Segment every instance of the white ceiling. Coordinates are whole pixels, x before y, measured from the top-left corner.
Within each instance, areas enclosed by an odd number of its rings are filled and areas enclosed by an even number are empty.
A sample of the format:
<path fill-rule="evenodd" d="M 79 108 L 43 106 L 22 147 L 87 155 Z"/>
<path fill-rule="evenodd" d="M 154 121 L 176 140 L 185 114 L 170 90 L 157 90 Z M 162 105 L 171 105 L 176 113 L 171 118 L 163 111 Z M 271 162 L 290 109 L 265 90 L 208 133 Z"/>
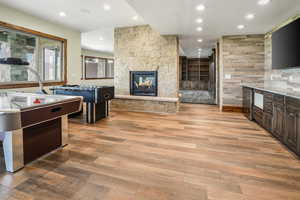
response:
<path fill-rule="evenodd" d="M 134 9 L 124 0 L 0 0 L 0 2 L 6 5 L 47 20 L 67 26 L 79 31 L 82 32 L 82 47 L 88 49 L 109 52 L 113 52 L 113 40 L 114 28 L 117 27 L 129 26 L 145 24 L 142 18 L 139 16 L 138 20 L 133 20 L 132 18 L 138 15 Z M 108 5 L 112 8 L 108 11 L 104 10 L 104 5 Z M 59 12 L 65 12 L 67 16 L 63 17 L 59 16 Z M 100 37 L 104 39 L 100 41 Z"/>
<path fill-rule="evenodd" d="M 261 33 L 266 33 L 276 25 L 290 17 L 297 14 L 300 14 L 300 0 L 272 0 L 270 4 L 264 6 L 260 6 L 257 4 L 258 0 L 150 0 L 127 0 L 130 5 L 143 17 L 145 21 L 162 34 L 179 34 L 182 48 L 186 55 L 193 57 L 198 55 L 198 48 L 207 49 L 213 47 L 217 39 L 223 35 L 227 35 Z M 255 17 L 252 21 L 247 21 L 244 16 L 249 13 L 254 13 Z M 200 4 L 205 5 L 206 9 L 203 11 L 196 10 L 196 6 Z M 203 24 L 198 24 L 194 21 L 198 18 L 203 18 Z M 240 30 L 236 28 L 241 24 L 245 25 L 245 30 Z M 203 28 L 203 32 L 198 32 L 196 29 L 199 25 Z M 202 38 L 203 42 L 198 44 L 197 40 L 198 38 Z M 206 50 L 203 54 L 207 54 Z"/>
<path fill-rule="evenodd" d="M 0 0 L 4 4 L 45 19 L 71 27 L 82 32 L 82 46 L 87 49 L 90 49 L 109 52 L 113 52 L 113 31 L 115 27 L 149 24 L 162 34 L 175 34 L 180 36 L 180 42 L 182 53 L 190 57 L 194 57 L 198 55 L 198 48 L 203 48 L 203 56 L 206 56 L 219 38 L 223 35 L 248 34 L 257 33 L 265 33 L 275 26 L 289 17 L 300 13 L 300 0 L 272 0 L 270 4 L 263 6 L 256 5 L 258 0 L 84 0 L 13 0 Z M 249 22 L 243 17 L 248 13 L 255 13 L 255 18 Z M 198 11 L 194 8 L 200 4 L 204 4 L 206 8 L 204 11 Z M 203 23 L 199 25 L 194 21 L 199 17 L 204 19 Z M 106 11 L 103 9 L 104 4 L 109 4 L 112 10 Z M 239 31 L 236 27 L 240 24 L 245 24 L 245 29 Z M 58 13 L 62 11 L 66 13 L 66 17 L 60 17 Z M 198 26 L 203 28 L 202 32 L 195 31 Z M 197 42 L 197 38 L 203 38 L 202 44 Z M 131 18 L 137 15 L 140 17 L 137 21 Z"/>

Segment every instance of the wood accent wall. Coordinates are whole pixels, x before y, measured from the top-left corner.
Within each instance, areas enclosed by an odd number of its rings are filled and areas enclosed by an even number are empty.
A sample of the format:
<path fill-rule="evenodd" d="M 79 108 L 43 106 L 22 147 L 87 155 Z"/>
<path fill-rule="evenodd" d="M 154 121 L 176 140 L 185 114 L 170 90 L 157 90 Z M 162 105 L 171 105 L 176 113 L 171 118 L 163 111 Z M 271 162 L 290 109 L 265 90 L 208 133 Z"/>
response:
<path fill-rule="evenodd" d="M 222 51 L 222 64 L 221 66 L 223 70 L 222 79 L 223 94 L 222 95 L 223 106 L 227 106 L 242 107 L 242 84 L 252 83 L 261 84 L 264 82 L 264 65 L 265 60 L 264 47 L 264 35 L 238 35 L 236 36 L 224 36 L 222 39 L 222 48 L 219 50 Z"/>

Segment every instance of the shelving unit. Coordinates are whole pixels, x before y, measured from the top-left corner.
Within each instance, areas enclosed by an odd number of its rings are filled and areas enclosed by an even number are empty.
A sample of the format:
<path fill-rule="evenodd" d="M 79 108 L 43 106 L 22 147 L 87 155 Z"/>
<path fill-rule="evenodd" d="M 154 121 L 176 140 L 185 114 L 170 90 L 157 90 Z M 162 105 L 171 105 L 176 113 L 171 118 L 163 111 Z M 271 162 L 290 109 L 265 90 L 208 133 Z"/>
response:
<path fill-rule="evenodd" d="M 209 63 L 210 63 L 208 58 L 191 58 L 181 57 L 180 59 L 181 73 L 181 87 L 182 89 L 201 90 L 208 90 L 209 76 Z"/>

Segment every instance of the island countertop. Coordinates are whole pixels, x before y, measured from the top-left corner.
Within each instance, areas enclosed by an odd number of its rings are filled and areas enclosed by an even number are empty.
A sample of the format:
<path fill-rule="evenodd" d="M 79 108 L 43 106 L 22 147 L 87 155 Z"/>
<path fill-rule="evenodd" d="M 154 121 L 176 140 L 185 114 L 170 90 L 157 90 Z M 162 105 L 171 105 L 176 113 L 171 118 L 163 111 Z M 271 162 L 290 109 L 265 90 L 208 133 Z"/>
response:
<path fill-rule="evenodd" d="M 243 84 L 242 87 L 246 87 L 259 90 L 272 93 L 293 98 L 300 99 L 300 92 L 296 92 L 282 89 L 271 87 L 264 86 L 252 84 Z"/>

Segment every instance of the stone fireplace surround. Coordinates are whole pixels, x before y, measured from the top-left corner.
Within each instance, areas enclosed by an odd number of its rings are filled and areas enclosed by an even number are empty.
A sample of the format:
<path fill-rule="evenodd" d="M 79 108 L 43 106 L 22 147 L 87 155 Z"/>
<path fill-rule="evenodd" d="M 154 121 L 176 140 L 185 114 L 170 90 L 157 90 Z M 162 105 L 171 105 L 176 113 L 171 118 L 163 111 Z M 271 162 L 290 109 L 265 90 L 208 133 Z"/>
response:
<path fill-rule="evenodd" d="M 112 102 L 112 110 L 149 112 L 166 113 L 174 113 L 178 111 L 179 102 L 178 98 L 179 78 L 179 59 L 178 36 L 162 36 L 148 25 L 139 26 L 118 28 L 115 29 L 115 45 L 114 49 L 115 61 L 115 74 L 114 81 L 116 98 Z M 158 75 L 157 80 L 158 81 L 157 96 L 134 96 L 130 95 L 130 71 L 157 71 Z"/>

